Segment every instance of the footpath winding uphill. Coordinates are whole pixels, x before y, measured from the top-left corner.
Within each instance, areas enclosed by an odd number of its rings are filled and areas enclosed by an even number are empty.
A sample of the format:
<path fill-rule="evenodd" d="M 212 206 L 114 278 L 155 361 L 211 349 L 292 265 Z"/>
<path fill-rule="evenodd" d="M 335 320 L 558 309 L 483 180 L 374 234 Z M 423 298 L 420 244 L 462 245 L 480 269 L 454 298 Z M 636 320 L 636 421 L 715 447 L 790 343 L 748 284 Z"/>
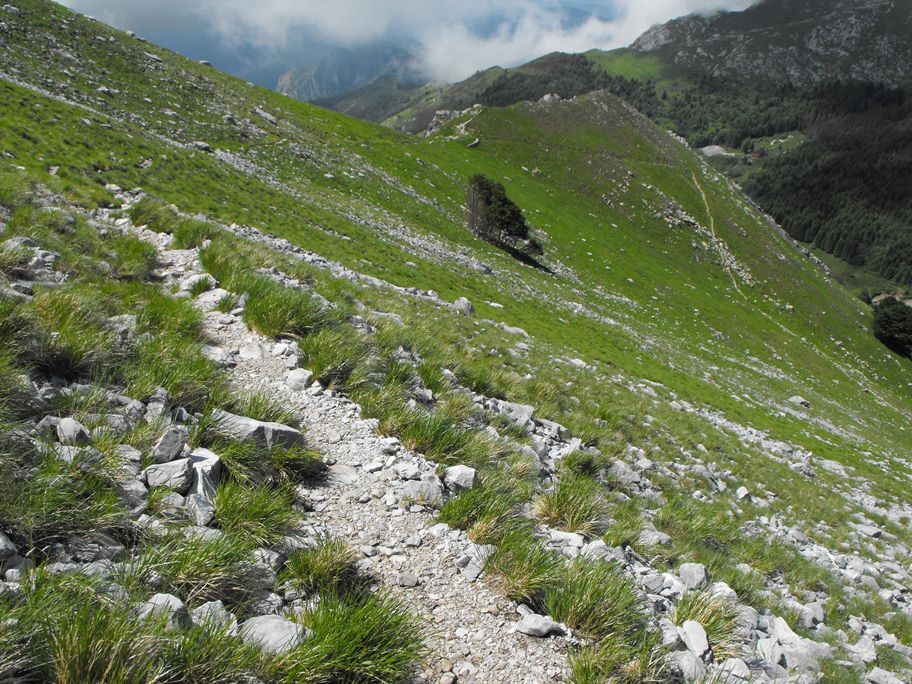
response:
<path fill-rule="evenodd" d="M 217 312 L 214 307 L 226 292 L 215 287 L 195 298 L 195 305 L 205 312 L 202 331 L 210 343 L 203 352 L 227 368 L 232 386 L 241 395 L 261 390 L 296 413 L 310 446 L 322 453 L 329 468 L 325 480 L 299 487 L 298 498 L 310 512 L 304 533 L 312 537 L 324 534 L 344 540 L 363 556 L 359 567 L 396 593 L 432 625 L 427 679 L 436 682 L 550 682 L 563 680 L 568 673 L 566 652 L 574 640 L 568 631 L 551 639 L 534 638 L 517 631 L 517 605 L 491 592 L 479 579 L 485 551 L 468 540 L 465 532 L 434 523 L 434 508 L 414 502 L 439 503 L 447 490 L 472 485 L 474 473 L 449 468 L 442 481 L 435 473 L 435 464 L 404 448 L 397 439 L 378 436 L 376 421 L 360 419 L 357 405 L 310 382 L 309 372 L 296 368 L 295 343 L 274 342 L 250 330 L 239 315 Z M 170 236 L 135 227 L 120 219 L 121 227 L 157 245 L 160 265 L 157 274 L 167 287 L 206 278 L 196 250 L 169 250 Z"/>

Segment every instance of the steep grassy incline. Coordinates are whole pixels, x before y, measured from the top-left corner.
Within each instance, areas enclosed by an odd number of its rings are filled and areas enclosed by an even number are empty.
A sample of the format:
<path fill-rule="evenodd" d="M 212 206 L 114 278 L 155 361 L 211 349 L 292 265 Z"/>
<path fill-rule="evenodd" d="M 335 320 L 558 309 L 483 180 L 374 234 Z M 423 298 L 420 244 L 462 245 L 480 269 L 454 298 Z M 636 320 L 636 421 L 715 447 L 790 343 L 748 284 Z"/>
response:
<path fill-rule="evenodd" d="M 692 154 L 613 98 L 602 95 L 483 112 L 467 125 L 465 137 L 416 140 L 259 90 L 44 3 L 20 3 L 24 16 L 5 18 L 3 68 L 7 78 L 29 82 L 32 92 L 4 84 L 4 150 L 25 166 L 56 171 L 64 186 L 101 199 L 101 182 L 141 186 L 186 210 L 253 225 L 398 285 L 435 290 L 447 300 L 469 295 L 481 313 L 518 326 L 564 350 L 665 384 L 680 395 L 846 459 L 852 444 L 893 452 L 907 443 L 903 427 L 909 367 L 885 351 L 866 332 L 865 309 L 799 257 L 726 182 L 706 169 Z M 553 276 L 521 266 L 474 239 L 462 226 L 463 179 L 477 170 L 503 180 L 534 226 L 546 233 Z M 793 416 L 786 400 L 795 393 L 808 397 L 814 407 L 809 419 Z M 477 271 L 477 261 L 490 263 L 492 275 Z M 33 88 L 48 90 L 56 100 L 36 95 Z M 465 149 L 474 136 L 482 139 L 479 147 Z"/>
<path fill-rule="evenodd" d="M 599 92 L 574 98 L 477 109 L 448 122 L 436 136 L 420 139 L 291 100 L 245 83 L 40 0 L 17 0 L 16 11 L 0 10 L 0 151 L 6 165 L 112 220 L 125 196 L 112 187 L 139 188 L 209 227 L 192 236 L 203 266 L 236 296 L 244 293 L 252 269 L 275 266 L 338 304 L 339 318 L 374 311 L 397 314 L 406 324 L 360 346 L 360 320 L 318 338 L 312 329 L 292 329 L 327 384 L 353 393 L 371 418 L 441 464 L 474 458 L 489 493 L 505 477 L 511 497 L 507 510 L 544 495 L 568 473 L 554 465 L 540 484 L 535 463 L 493 457 L 461 396 L 449 396 L 445 367 L 488 409 L 495 397 L 534 406 L 535 416 L 562 424 L 561 439 L 579 438 L 579 475 L 612 483 L 612 546 L 634 545 L 621 528 L 657 525 L 675 544 L 655 557 L 664 569 L 695 557 L 754 603 L 773 606 L 772 594 L 829 600 L 827 622 L 842 628 L 853 613 L 886 622 L 906 642 L 912 640 L 906 593 L 879 594 L 909 578 L 900 566 L 910 547 L 908 431 L 912 366 L 884 349 L 869 333 L 868 309 L 804 258 L 744 196 L 687 148 L 615 97 Z M 475 172 L 501 180 L 545 244 L 545 268 L 533 269 L 474 237 L 464 226 L 464 189 Z M 445 397 L 425 422 L 370 385 L 376 348 L 395 360 L 386 370 L 393 393 L 413 379 L 401 376 L 402 355 L 422 371 L 420 384 Z M 876 567 L 881 583 L 844 587 L 818 566 L 823 547 L 893 565 Z M 624 458 L 661 473 L 632 504 L 608 462 Z M 236 236 L 280 236 L 307 253 L 254 248 Z M 531 438 L 502 417 L 499 429 L 527 446 Z M 464 296 L 474 304 L 474 317 L 457 315 L 450 303 Z M 451 507 L 446 521 L 465 528 L 471 516 L 460 514 Z M 763 570 L 749 580 L 734 566 L 746 562 Z M 877 540 L 861 539 L 860 524 L 879 526 Z M 290 332 L 280 326 L 259 331 L 273 337 Z M 755 496 L 734 498 L 740 482 Z M 766 533 L 786 540 L 769 546 Z"/>

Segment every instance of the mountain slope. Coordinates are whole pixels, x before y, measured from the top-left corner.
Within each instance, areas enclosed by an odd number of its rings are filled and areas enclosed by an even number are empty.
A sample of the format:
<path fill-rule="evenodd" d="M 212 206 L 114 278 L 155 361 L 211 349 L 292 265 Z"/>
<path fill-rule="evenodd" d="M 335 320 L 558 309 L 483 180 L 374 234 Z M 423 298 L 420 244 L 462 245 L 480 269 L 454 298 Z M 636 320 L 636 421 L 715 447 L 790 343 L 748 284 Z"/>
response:
<path fill-rule="evenodd" d="M 412 68 L 413 56 L 406 50 L 388 43 L 377 43 L 357 48 L 333 48 L 323 55 L 318 63 L 310 67 L 290 69 L 280 76 L 276 88 L 277 92 L 305 101 L 327 100 L 359 89 L 372 82 L 382 78 L 395 78 L 397 82 L 417 84 L 423 82 Z"/>
<path fill-rule="evenodd" d="M 171 232 L 188 253 L 159 255 L 204 269 L 225 288 L 224 310 L 207 319 L 209 339 L 238 364 L 237 383 L 282 382 L 270 353 L 290 353 L 331 391 L 352 396 L 378 428 L 413 449 L 392 460 L 364 444 L 366 424 L 334 436 L 314 428 L 345 460 L 338 472 L 360 489 L 305 492 L 307 524 L 329 529 L 365 551 L 382 579 L 417 611 L 441 621 L 443 634 L 431 644 L 466 681 L 531 680 L 528 658 L 504 670 L 504 650 L 548 659 L 575 645 L 571 639 L 535 642 L 509 629 L 518 616 L 491 617 L 516 605 L 505 601 L 485 609 L 483 633 L 471 613 L 437 611 L 445 588 L 463 608 L 475 590 L 461 570 L 411 579 L 408 562 L 434 548 L 421 483 L 441 465 L 468 465 L 479 471 L 478 493 L 450 496 L 439 515 L 480 544 L 497 542 L 488 562 L 460 531 L 443 532 L 491 589 L 543 611 L 542 591 L 559 605 L 583 605 L 565 590 L 584 592 L 548 560 L 608 547 L 643 605 L 683 622 L 687 603 L 662 574 L 685 575 L 684 562 L 696 562 L 736 591 L 739 602 L 772 612 L 751 626 L 743 655 L 759 673 L 755 639 L 789 647 L 791 672 L 810 658 L 829 675 L 848 669 L 826 657 L 830 637 L 838 660 L 855 644 L 799 618 L 826 604 L 825 623 L 845 631 L 857 613 L 873 635 L 877 623 L 909 645 L 908 572 L 901 563 L 910 545 L 907 448 L 912 366 L 882 348 L 868 333 L 868 310 L 797 251 L 739 192 L 683 145 L 609 93 L 475 110 L 448 121 L 437 136 L 418 139 L 258 89 L 38 0 L 22 1 L 2 19 L 0 126 L 10 176 L 47 185 L 106 232 L 152 224 L 158 211 L 136 209 L 139 195 L 113 188 L 137 188 L 183 212 L 160 227 L 164 252 Z M 476 238 L 463 227 L 465 180 L 479 172 L 501 181 L 545 243 L 546 270 L 528 267 Z M 600 631 L 576 663 L 607 677 L 646 648 L 633 628 L 608 638 Z M 373 521 L 405 517 L 425 534 L 417 547 L 396 529 L 395 549 L 359 536 L 357 512 Z M 282 303 L 311 290 L 332 304 L 332 317 L 281 321 Z M 565 483 L 597 508 L 582 528 L 563 512 Z M 83 284 L 89 291 L 116 275 L 95 264 Z M 268 354 L 242 350 L 254 333 L 270 338 Z M 30 214 L 25 201 L 7 221 L 19 231 Z M 539 559 L 531 589 L 519 559 Z M 74 239 L 64 229 L 35 235 L 65 244 Z M 868 665 L 854 657 L 849 676 L 860 682 Z M 479 652 L 457 652 L 460 628 Z M 205 426 L 206 406 L 186 411 Z M 276 594 L 283 612 L 301 602 Z M 903 655 L 883 641 L 884 660 Z M 192 300 L 198 287 L 189 282 L 183 297 Z M 78 381 L 107 382 L 102 373 Z"/>
<path fill-rule="evenodd" d="M 715 77 L 739 80 L 759 78 L 779 83 L 806 85 L 833 79 L 891 83 L 895 85 L 907 82 L 912 74 L 912 10 L 907 3 L 890 0 L 763 0 L 741 12 L 720 13 L 707 17 L 691 15 L 651 28 L 630 46 L 642 52 L 659 54 L 674 64 L 699 70 Z"/>

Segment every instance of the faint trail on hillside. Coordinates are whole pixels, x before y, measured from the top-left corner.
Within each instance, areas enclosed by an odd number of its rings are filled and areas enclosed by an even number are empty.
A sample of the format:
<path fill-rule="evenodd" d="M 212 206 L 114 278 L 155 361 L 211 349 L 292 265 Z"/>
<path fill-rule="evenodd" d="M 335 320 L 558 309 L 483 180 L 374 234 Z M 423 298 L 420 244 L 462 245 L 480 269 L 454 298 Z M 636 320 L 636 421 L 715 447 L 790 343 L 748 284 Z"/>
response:
<path fill-rule="evenodd" d="M 709 228 L 714 242 L 719 240 L 716 235 L 714 227 L 714 219 L 708 201 L 708 199 L 702 187 L 698 181 L 696 175 L 692 171 L 692 179 L 702 198 L 709 221 Z M 731 277 L 734 287 L 742 297 L 746 299 L 746 297 L 738 284 L 734 272 L 727 266 L 723 265 Z"/>

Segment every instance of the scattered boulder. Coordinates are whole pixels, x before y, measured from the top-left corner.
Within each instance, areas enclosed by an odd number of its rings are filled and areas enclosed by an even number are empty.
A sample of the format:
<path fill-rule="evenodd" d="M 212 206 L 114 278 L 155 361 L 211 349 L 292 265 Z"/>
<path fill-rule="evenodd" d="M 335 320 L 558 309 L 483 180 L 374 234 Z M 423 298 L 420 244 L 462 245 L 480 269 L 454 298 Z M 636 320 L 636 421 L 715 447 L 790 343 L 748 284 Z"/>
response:
<path fill-rule="evenodd" d="M 214 345 L 203 345 L 201 352 L 202 356 L 219 366 L 224 368 L 233 367 L 236 363 L 232 355 L 222 348 Z"/>
<path fill-rule="evenodd" d="M 60 420 L 56 427 L 57 437 L 61 444 L 71 446 L 83 446 L 89 444 L 91 440 L 89 430 L 82 424 L 71 417 L 67 417 Z"/>
<path fill-rule="evenodd" d="M 689 651 L 701 659 L 709 650 L 709 644 L 705 630 L 701 624 L 694 620 L 686 620 L 679 629 L 679 634 L 681 639 Z"/>
<path fill-rule="evenodd" d="M 184 448 L 189 437 L 189 431 L 185 426 L 179 425 L 172 425 L 165 432 L 152 448 L 150 455 L 155 462 L 160 464 L 168 462 L 180 456 Z"/>
<path fill-rule="evenodd" d="M 411 499 L 417 502 L 431 505 L 435 505 L 441 503 L 444 496 L 443 485 L 438 477 L 433 473 L 426 473 L 418 480 L 411 480 L 406 483 L 402 491 L 402 497 Z"/>
<path fill-rule="evenodd" d="M 864 680 L 865 684 L 903 684 L 902 680 L 892 673 L 879 667 L 874 667 L 866 676 Z"/>
<path fill-rule="evenodd" d="M 678 568 L 678 573 L 684 585 L 685 590 L 698 589 L 705 587 L 708 583 L 708 574 L 705 566 L 698 563 L 684 563 Z"/>
<path fill-rule="evenodd" d="M 675 651 L 671 655 L 673 666 L 683 681 L 691 682 L 700 680 L 706 674 L 706 668 L 701 658 L 697 656 L 689 650 Z"/>
<path fill-rule="evenodd" d="M 213 414 L 216 429 L 224 435 L 242 441 L 249 440 L 254 442 L 262 448 L 271 448 L 275 446 L 293 447 L 306 445 L 303 434 L 299 431 L 286 425 L 274 422 L 261 421 L 237 415 L 221 410 L 216 410 Z"/>
<path fill-rule="evenodd" d="M 176 596 L 165 593 L 157 593 L 148 600 L 137 607 L 137 615 L 140 620 L 146 620 L 163 616 L 167 629 L 172 630 L 191 626 L 190 616 L 186 605 Z"/>
<path fill-rule="evenodd" d="M 221 476 L 222 466 L 220 457 L 210 450 L 203 448 L 197 448 L 191 453 L 190 458 L 193 479 L 186 497 L 186 507 L 188 516 L 195 525 L 206 526 L 211 522 L 215 514 L 215 494 Z"/>
<path fill-rule="evenodd" d="M 167 487 L 180 494 L 186 493 L 192 482 L 192 467 L 190 458 L 182 458 L 167 463 L 151 465 L 143 471 L 143 476 L 149 487 Z"/>
<path fill-rule="evenodd" d="M 461 297 L 456 300 L 452 306 L 455 311 L 461 314 L 469 316 L 473 315 L 476 312 L 470 300 L 465 297 Z"/>
<path fill-rule="evenodd" d="M 446 469 L 443 480 L 444 484 L 450 491 L 456 492 L 473 489 L 475 483 L 477 474 L 475 469 L 464 465 L 455 465 Z"/>
<path fill-rule="evenodd" d="M 0 530 L 0 562 L 4 562 L 17 554 L 17 548 L 2 530 Z"/>
<path fill-rule="evenodd" d="M 313 374 L 311 371 L 301 368 L 297 368 L 288 372 L 286 376 L 286 386 L 291 390 L 297 392 L 304 392 L 310 384 Z"/>
<path fill-rule="evenodd" d="M 517 622 L 513 626 L 516 631 L 531 636 L 542 638 L 552 634 L 561 635 L 566 633 L 564 626 L 547 616 L 543 616 L 538 614 L 530 613 L 525 615 Z"/>
<path fill-rule="evenodd" d="M 203 604 L 192 610 L 191 615 L 191 621 L 193 626 L 225 631 L 232 636 L 236 636 L 238 629 L 238 625 L 237 620 L 234 615 L 227 610 L 221 600 L 215 600 Z"/>
<path fill-rule="evenodd" d="M 810 408 L 811 404 L 808 400 L 799 395 L 795 395 L 789 398 L 789 402 L 797 406 L 804 408 Z"/>

